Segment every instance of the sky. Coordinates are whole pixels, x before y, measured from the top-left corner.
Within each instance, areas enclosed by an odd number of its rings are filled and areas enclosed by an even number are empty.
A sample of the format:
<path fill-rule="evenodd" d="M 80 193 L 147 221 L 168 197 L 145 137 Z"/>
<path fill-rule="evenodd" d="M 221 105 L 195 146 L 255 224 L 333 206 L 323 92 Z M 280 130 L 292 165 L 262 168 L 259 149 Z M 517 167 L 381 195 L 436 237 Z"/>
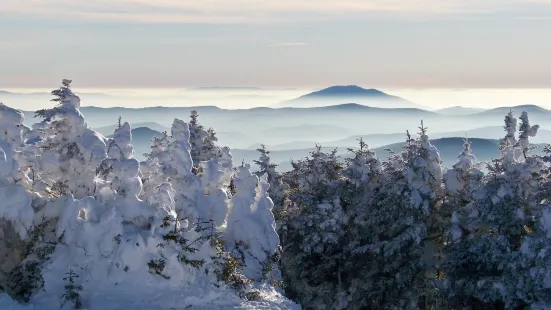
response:
<path fill-rule="evenodd" d="M 550 57 L 551 53 L 551 0 L 273 0 L 119 0 L 115 1 L 99 0 L 73 1 L 67 0 L 3 0 L 0 6 L 0 89 L 17 88 L 50 88 L 64 78 L 72 78 L 74 87 L 93 88 L 170 88 L 208 86 L 253 86 L 271 88 L 311 88 L 351 84 L 379 88 L 542 88 L 551 85 Z"/>

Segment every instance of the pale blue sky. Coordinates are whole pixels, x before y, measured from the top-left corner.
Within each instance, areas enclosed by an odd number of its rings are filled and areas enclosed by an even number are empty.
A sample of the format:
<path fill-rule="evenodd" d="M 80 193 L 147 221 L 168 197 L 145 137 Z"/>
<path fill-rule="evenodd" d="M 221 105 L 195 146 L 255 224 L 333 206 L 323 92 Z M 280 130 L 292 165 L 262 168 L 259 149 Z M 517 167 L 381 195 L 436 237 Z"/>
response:
<path fill-rule="evenodd" d="M 257 1 L 235 0 L 157 0 L 78 1 L 56 0 L 4 0 L 0 6 L 0 88 L 52 87 L 64 76 L 79 82 L 78 87 L 185 87 L 219 85 L 277 87 L 321 87 L 336 84 L 357 84 L 369 87 L 549 87 L 551 80 L 551 0 L 302 0 Z"/>

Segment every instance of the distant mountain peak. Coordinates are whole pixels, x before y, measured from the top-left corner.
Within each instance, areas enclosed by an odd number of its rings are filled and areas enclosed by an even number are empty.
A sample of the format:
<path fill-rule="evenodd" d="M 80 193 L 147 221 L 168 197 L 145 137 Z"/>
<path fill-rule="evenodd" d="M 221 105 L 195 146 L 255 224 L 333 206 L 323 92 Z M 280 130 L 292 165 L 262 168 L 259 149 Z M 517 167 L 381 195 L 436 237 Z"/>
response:
<path fill-rule="evenodd" d="M 537 105 L 517 105 L 519 106 L 505 107 L 501 107 L 488 110 L 481 112 L 484 114 L 502 114 L 504 115 L 510 111 L 511 111 L 517 116 L 524 111 L 528 112 L 529 113 L 542 113 L 547 114 L 551 111 Z"/>
<path fill-rule="evenodd" d="M 367 96 L 391 96 L 381 91 L 376 89 L 366 89 L 356 85 L 338 85 L 334 86 L 331 86 L 318 91 L 313 92 L 305 95 L 299 98 L 314 97 L 334 96 L 341 97 L 354 97 L 358 96 L 362 97 Z"/>
<path fill-rule="evenodd" d="M 353 103 L 364 106 L 384 108 L 419 108 L 413 103 L 403 99 L 386 93 L 377 89 L 372 88 L 368 89 L 355 85 L 335 85 L 303 95 L 297 98 L 276 104 L 275 107 L 314 107 L 329 106 Z"/>

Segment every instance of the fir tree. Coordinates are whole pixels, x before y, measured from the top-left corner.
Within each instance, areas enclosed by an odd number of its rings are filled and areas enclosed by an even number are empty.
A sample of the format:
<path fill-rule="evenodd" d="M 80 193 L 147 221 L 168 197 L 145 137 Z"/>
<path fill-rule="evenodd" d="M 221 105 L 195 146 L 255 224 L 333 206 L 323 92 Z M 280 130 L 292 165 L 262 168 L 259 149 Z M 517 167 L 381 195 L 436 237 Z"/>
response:
<path fill-rule="evenodd" d="M 367 235 L 360 245 L 352 252 L 362 258 L 364 265 L 356 270 L 362 275 L 352 280 L 354 285 L 350 297 L 354 308 L 378 309 L 383 308 L 402 308 L 415 309 L 423 299 L 428 296 L 432 289 L 428 284 L 428 277 L 433 277 L 438 251 L 433 235 L 437 230 L 437 214 L 442 198 L 442 170 L 439 155 L 435 147 L 430 144 L 425 127 L 421 125 L 419 139 L 413 139 L 409 134 L 403 152 L 392 155 L 384 164 L 386 180 L 380 189 L 374 194 L 361 224 Z"/>
<path fill-rule="evenodd" d="M 76 197 L 81 198 L 94 194 L 94 182 L 96 169 L 106 157 L 106 147 L 104 138 L 88 127 L 84 118 L 80 111 L 80 98 L 72 93 L 70 86 L 70 80 L 63 80 L 62 85 L 59 89 L 52 91 L 53 101 L 57 103 L 55 107 L 37 111 L 36 116 L 44 120 L 33 128 L 42 132 L 42 138 L 38 145 L 43 151 L 41 155 L 39 164 L 43 177 L 50 186 L 50 190 L 58 195 L 65 195 L 72 194 Z"/>
<path fill-rule="evenodd" d="M 289 189 L 288 185 L 282 182 L 282 175 L 276 171 L 277 165 L 272 162 L 269 156 L 270 152 L 263 143 L 260 148 L 256 150 L 260 153 L 260 158 L 253 162 L 258 166 L 259 170 L 255 174 L 260 178 L 265 177 L 270 186 L 268 190 L 270 198 L 274 201 L 274 214 L 278 220 L 282 215 L 284 207 L 286 196 Z"/>
<path fill-rule="evenodd" d="M 536 302 L 548 302 L 541 274 L 536 275 L 535 265 L 549 261 L 550 256 L 544 252 L 549 243 L 540 225 L 542 215 L 540 201 L 536 194 L 541 187 L 543 160 L 526 152 L 530 150 L 528 136 L 524 134 L 528 126 L 523 126 L 519 139 L 525 139 L 522 143 L 511 145 L 515 140 L 510 134 L 514 126 L 510 125 L 506 137 L 501 141 L 507 141 L 502 149 L 502 157 L 494 161 L 493 165 L 489 166 L 489 173 L 484 177 L 482 190 L 484 195 L 473 196 L 473 206 L 468 214 L 462 221 L 469 229 L 469 234 L 463 234 L 460 239 L 448 245 L 446 251 L 446 275 L 448 279 L 450 296 L 470 306 L 483 306 L 501 308 L 525 308 Z M 506 118 L 506 124 L 515 124 L 515 120 L 510 112 Z M 523 153 L 527 157 L 517 160 L 514 155 Z M 523 123 L 528 125 L 528 119 L 525 113 Z M 540 254 L 535 256 L 533 251 Z"/>
<path fill-rule="evenodd" d="M 469 233 L 469 228 L 465 225 L 464 220 L 472 211 L 472 203 L 476 196 L 484 195 L 481 189 L 483 182 L 484 173 L 479 169 L 479 165 L 475 156 L 472 151 L 468 137 L 464 142 L 464 150 L 458 155 L 458 159 L 451 169 L 447 170 L 444 175 L 444 183 L 447 196 L 442 209 L 442 217 L 445 222 L 446 235 L 443 240 L 455 240 L 461 237 L 465 233 Z"/>
<path fill-rule="evenodd" d="M 342 205 L 341 194 L 343 184 L 342 174 L 343 166 L 336 155 L 336 150 L 329 154 L 324 153 L 318 145 L 316 152 L 312 152 L 311 157 L 294 164 L 298 179 L 296 183 L 298 187 L 290 198 L 292 202 L 289 220 L 282 229 L 283 238 L 282 267 L 283 278 L 286 284 L 286 291 L 290 297 L 309 307 L 333 309 L 339 307 L 338 298 L 345 290 L 345 286 L 343 282 L 344 263 L 345 259 L 342 244 L 345 237 L 345 228 L 347 224 L 346 205 Z"/>

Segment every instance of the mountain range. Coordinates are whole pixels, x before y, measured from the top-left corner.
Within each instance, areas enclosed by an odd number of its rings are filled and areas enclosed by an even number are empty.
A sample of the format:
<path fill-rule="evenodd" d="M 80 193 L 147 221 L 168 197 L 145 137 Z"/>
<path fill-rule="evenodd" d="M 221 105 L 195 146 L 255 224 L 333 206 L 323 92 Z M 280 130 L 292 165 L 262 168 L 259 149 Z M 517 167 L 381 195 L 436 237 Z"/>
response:
<path fill-rule="evenodd" d="M 302 148 L 289 145 L 289 149 L 276 149 L 270 148 L 270 156 L 273 162 L 279 165 L 279 170 L 286 171 L 291 169 L 291 160 L 298 160 L 308 156 L 311 152 L 315 150 L 315 145 Z M 458 154 L 462 151 L 464 140 L 462 137 L 447 137 L 431 139 L 431 143 L 438 148 L 444 166 L 449 167 L 455 163 Z M 469 138 L 473 151 L 478 160 L 487 162 L 499 156 L 499 143 L 497 139 L 491 139 Z M 145 159 L 143 154 L 150 152 L 151 141 L 154 136 L 162 136 L 161 132 L 142 127 L 132 130 L 134 149 L 135 147 L 135 157 L 141 160 Z M 245 149 L 235 148 L 231 151 L 235 161 L 243 161 L 251 163 L 258 158 L 259 154 L 255 149 Z M 405 142 L 391 143 L 373 148 L 378 157 L 385 158 L 389 156 L 388 148 L 397 153 L 404 147 Z M 329 152 L 336 149 L 339 156 L 346 158 L 351 154 L 346 147 L 327 144 L 324 147 L 322 143 L 322 150 Z M 541 144 L 535 152 L 540 152 L 543 148 Z M 356 149 L 355 145 L 350 147 Z"/>
<path fill-rule="evenodd" d="M 82 107 L 82 111 L 86 118 L 88 125 L 106 135 L 112 134 L 119 115 L 135 127 L 146 127 L 161 132 L 169 129 L 175 117 L 188 122 L 191 109 L 200 113 L 200 122 L 205 128 L 213 127 L 219 134 L 221 142 L 233 148 L 248 149 L 263 143 L 275 149 L 301 148 L 310 147 L 316 143 L 324 145 L 346 147 L 355 146 L 360 136 L 373 147 L 404 141 L 405 130 L 416 133 L 422 119 L 427 127 L 431 138 L 437 138 L 454 136 L 461 137 L 467 136 L 477 138 L 500 139 L 503 135 L 502 127 L 504 116 L 512 109 L 517 118 L 521 111 L 529 111 L 531 124 L 538 124 L 543 128 L 551 128 L 551 111 L 537 106 L 528 106 L 506 107 L 488 110 L 468 115 L 444 115 L 437 112 L 418 109 L 387 109 L 371 107 L 355 104 L 344 104 L 333 106 L 306 108 L 260 108 L 228 110 L 212 106 L 190 107 L 114 108 Z M 539 135 L 532 140 L 539 143 L 551 141 L 551 134 L 542 128 Z M 33 112 L 25 112 L 27 125 L 34 123 Z"/>
<path fill-rule="evenodd" d="M 293 107 L 259 107 L 247 109 L 224 109 L 214 106 L 126 108 L 104 108 L 85 106 L 80 108 L 90 126 L 106 136 L 113 134 L 119 116 L 134 127 L 134 136 L 138 157 L 149 150 L 151 137 L 169 129 L 175 117 L 188 122 L 191 110 L 196 110 L 200 113 L 199 121 L 206 128 L 212 127 L 217 131 L 220 143 L 231 147 L 237 157 L 256 158 L 256 150 L 263 142 L 282 163 L 288 163 L 291 158 L 296 159 L 306 156 L 316 143 L 330 148 L 338 147 L 343 152 L 348 148 L 357 146 L 359 138 L 363 138 L 372 148 L 379 148 L 404 142 L 406 129 L 415 136 L 422 120 L 428 129 L 429 137 L 436 141 L 451 137 L 461 138 L 466 136 L 491 141 L 496 141 L 504 136 L 503 125 L 504 116 L 511 111 L 518 117 L 522 111 L 529 112 L 531 125 L 538 123 L 541 127 L 537 136 L 530 140 L 534 143 L 545 143 L 551 141 L 551 131 L 543 128 L 551 128 L 551 111 L 535 105 L 524 105 L 491 109 L 486 110 L 460 107 L 455 107 L 432 111 L 413 106 L 396 108 L 392 107 L 392 103 L 400 102 L 410 104 L 409 101 L 372 89 L 366 89 L 356 86 L 334 86 L 299 97 L 293 101 Z M 340 101 L 342 96 L 363 97 L 364 102 L 385 98 L 386 102 L 385 108 L 365 105 L 360 102 L 310 107 L 301 105 L 312 98 L 327 98 Z M 33 112 L 25 112 L 27 126 L 34 123 Z M 454 143 L 453 150 L 454 156 L 461 151 L 461 143 Z M 47 93 L 36 93 L 28 96 L 43 96 Z M 88 98 L 88 94 L 82 94 L 82 100 Z"/>
<path fill-rule="evenodd" d="M 445 108 L 437 110 L 436 111 L 437 113 L 445 115 L 470 115 L 484 111 L 484 109 L 466 107 L 458 106 L 454 106 L 452 107 Z"/>

